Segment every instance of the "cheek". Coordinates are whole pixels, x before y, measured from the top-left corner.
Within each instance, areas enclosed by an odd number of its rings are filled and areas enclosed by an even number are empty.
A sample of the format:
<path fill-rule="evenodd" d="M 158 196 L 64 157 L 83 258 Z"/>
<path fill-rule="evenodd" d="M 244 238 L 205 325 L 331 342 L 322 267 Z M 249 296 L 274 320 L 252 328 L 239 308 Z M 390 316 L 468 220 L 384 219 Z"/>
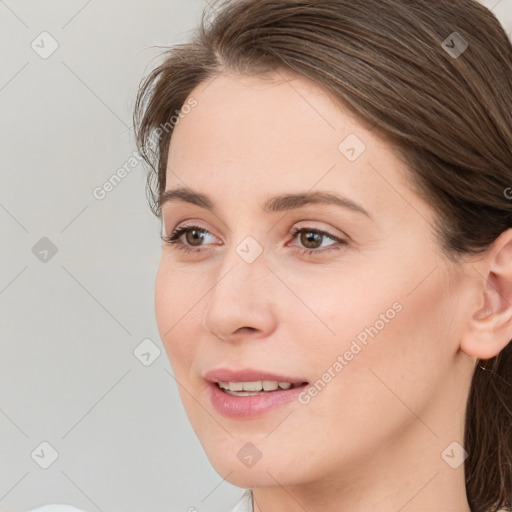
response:
<path fill-rule="evenodd" d="M 370 373 L 370 368 L 380 368 L 385 377 L 394 380 L 415 381 L 416 372 L 436 372 L 437 366 L 450 364 L 445 355 L 454 348 L 454 338 L 445 342 L 450 336 L 448 329 L 455 312 L 453 295 L 449 290 L 448 279 L 436 257 L 424 251 L 421 259 L 417 253 L 398 258 L 396 254 L 385 255 L 380 261 L 370 263 L 347 261 L 343 268 L 323 272 L 321 268 L 315 276 L 315 269 L 304 276 L 294 275 L 294 292 L 313 310 L 308 312 L 301 303 L 302 313 L 294 317 L 302 319 L 296 333 L 302 332 L 301 338 L 304 348 L 312 348 L 307 357 L 318 378 L 335 364 L 338 356 L 342 356 L 347 368 L 358 369 L 367 387 L 372 380 L 378 382 L 378 378 Z M 344 385 L 355 386 L 352 379 Z M 299 312 L 295 306 L 295 315 Z"/>
<path fill-rule="evenodd" d="M 404 313 L 402 277 L 386 280 L 378 268 L 348 262 L 335 269 L 314 269 L 309 272 L 294 272 L 282 279 L 293 284 L 293 292 L 300 300 L 288 295 L 289 306 L 280 319 L 286 326 L 294 329 L 294 346 L 289 349 L 304 350 L 303 358 L 315 372 L 326 371 L 336 360 L 337 356 L 347 352 L 347 359 L 364 361 L 367 347 L 385 337 L 394 324 L 400 323 Z"/>
<path fill-rule="evenodd" d="M 440 384 L 449 372 L 456 349 L 456 339 L 450 336 L 450 327 L 456 304 L 439 269 L 414 290 L 416 281 L 404 268 L 404 274 L 395 276 L 389 283 L 374 284 L 368 299 L 361 294 L 348 305 L 346 310 L 339 313 L 337 327 L 339 334 L 338 339 L 322 357 L 317 356 L 317 377 L 324 382 L 326 369 L 332 368 L 336 376 L 319 395 L 325 395 L 317 401 L 317 406 L 330 415 L 334 424 L 343 424 L 347 430 L 363 437 L 385 435 L 415 420 L 415 415 L 411 411 L 421 417 L 435 395 Z M 333 367 L 340 355 L 344 364 Z M 334 402 L 344 405 L 337 408 L 329 408 Z"/>
<path fill-rule="evenodd" d="M 181 272 L 171 271 L 167 264 L 161 262 L 156 275 L 154 300 L 156 321 L 161 340 L 165 348 L 171 365 L 174 371 L 181 374 L 181 368 L 187 368 L 194 359 L 195 345 L 191 342 L 198 337 L 197 330 L 199 325 L 202 329 L 201 304 L 200 300 L 202 295 L 197 287 L 183 286 L 180 278 Z"/>

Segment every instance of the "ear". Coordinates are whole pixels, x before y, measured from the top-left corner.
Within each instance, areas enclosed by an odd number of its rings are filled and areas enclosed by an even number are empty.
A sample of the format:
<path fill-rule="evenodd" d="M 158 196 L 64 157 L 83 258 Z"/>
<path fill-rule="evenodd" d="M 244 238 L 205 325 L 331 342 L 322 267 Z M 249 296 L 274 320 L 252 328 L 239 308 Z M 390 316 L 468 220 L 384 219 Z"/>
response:
<path fill-rule="evenodd" d="M 477 287 L 478 299 L 478 305 L 472 313 L 468 326 L 461 340 L 461 350 L 471 357 L 479 359 L 489 359 L 497 355 L 505 348 L 512 338 L 512 228 L 504 232 L 497 238 L 483 258 L 476 263 L 471 265 L 478 276 L 481 284 Z"/>

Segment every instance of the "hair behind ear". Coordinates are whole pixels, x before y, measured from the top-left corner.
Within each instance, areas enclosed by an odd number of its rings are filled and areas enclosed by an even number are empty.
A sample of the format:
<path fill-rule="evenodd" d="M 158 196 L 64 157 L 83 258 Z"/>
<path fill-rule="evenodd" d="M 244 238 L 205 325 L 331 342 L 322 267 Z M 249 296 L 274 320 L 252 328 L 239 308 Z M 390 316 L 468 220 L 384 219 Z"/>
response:
<path fill-rule="evenodd" d="M 495 357 L 487 360 L 478 360 L 473 378 L 466 415 L 465 446 L 468 456 L 466 463 L 466 482 L 473 492 L 472 496 L 467 497 L 473 512 L 495 512 L 512 510 L 512 341 Z M 488 482 L 487 486 L 476 487 L 475 482 Z M 498 502 L 494 500 L 499 495 Z M 475 507 L 476 502 L 480 507 Z"/>

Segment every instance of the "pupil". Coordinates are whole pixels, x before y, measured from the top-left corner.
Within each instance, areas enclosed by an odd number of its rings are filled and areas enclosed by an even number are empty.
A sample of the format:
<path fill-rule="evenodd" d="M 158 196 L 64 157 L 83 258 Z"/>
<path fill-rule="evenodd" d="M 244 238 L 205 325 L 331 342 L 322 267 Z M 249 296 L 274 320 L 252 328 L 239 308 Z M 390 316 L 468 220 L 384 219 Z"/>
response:
<path fill-rule="evenodd" d="M 321 237 L 322 236 L 317 233 L 309 232 L 304 232 L 303 235 L 303 240 L 301 240 L 301 241 L 305 247 L 311 248 L 315 248 L 318 246 L 314 243 L 315 241 L 315 237 L 317 242 L 318 242 Z M 313 247 L 309 246 L 308 244 L 309 244 L 313 243 Z"/>
<path fill-rule="evenodd" d="M 190 230 L 187 235 L 193 235 L 190 237 L 188 237 L 187 242 L 189 243 L 195 241 L 200 241 L 204 238 L 203 237 L 202 235 L 198 235 L 198 233 L 201 233 L 197 230 Z M 197 244 L 191 243 L 191 245 L 199 245 L 201 244 Z"/>

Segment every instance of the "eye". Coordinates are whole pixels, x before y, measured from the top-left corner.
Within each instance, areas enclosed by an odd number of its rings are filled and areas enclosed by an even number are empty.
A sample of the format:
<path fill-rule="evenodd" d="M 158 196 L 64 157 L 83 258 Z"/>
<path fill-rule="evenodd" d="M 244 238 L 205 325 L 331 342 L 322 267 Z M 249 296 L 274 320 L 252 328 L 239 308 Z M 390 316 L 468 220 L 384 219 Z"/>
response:
<path fill-rule="evenodd" d="M 347 245 L 348 242 L 325 231 L 314 228 L 303 227 L 305 228 L 293 228 L 291 235 L 295 238 L 298 234 L 302 235 L 299 238 L 301 244 L 305 246 L 301 248 L 296 246 L 300 251 L 303 254 L 311 255 L 325 253 L 334 250 L 340 250 L 340 245 Z M 322 242 L 322 238 L 327 238 L 337 243 L 330 244 L 324 249 L 318 250 L 318 242 Z"/>
<path fill-rule="evenodd" d="M 170 236 L 160 236 L 165 243 L 171 244 L 175 247 L 188 253 L 201 251 L 200 244 L 196 246 L 195 242 L 200 242 L 205 239 L 205 235 L 208 231 L 195 225 L 183 225 L 176 228 Z M 184 234 L 187 241 L 186 245 L 180 240 L 183 236 Z M 189 246 L 188 242 L 193 242 Z"/>
<path fill-rule="evenodd" d="M 347 245 L 347 241 L 322 230 L 304 227 L 305 228 L 294 228 L 290 234 L 294 238 L 300 234 L 299 240 L 305 247 L 294 245 L 302 254 L 311 255 L 325 253 L 334 250 L 340 250 L 340 245 Z M 201 242 L 205 240 L 207 235 L 212 235 L 205 229 L 195 225 L 183 225 L 176 228 L 170 236 L 161 236 L 162 240 L 166 243 L 170 244 L 186 253 L 203 251 Z M 338 243 L 329 244 L 325 249 L 318 249 L 324 237 Z M 180 239 L 185 238 L 186 244 Z"/>

